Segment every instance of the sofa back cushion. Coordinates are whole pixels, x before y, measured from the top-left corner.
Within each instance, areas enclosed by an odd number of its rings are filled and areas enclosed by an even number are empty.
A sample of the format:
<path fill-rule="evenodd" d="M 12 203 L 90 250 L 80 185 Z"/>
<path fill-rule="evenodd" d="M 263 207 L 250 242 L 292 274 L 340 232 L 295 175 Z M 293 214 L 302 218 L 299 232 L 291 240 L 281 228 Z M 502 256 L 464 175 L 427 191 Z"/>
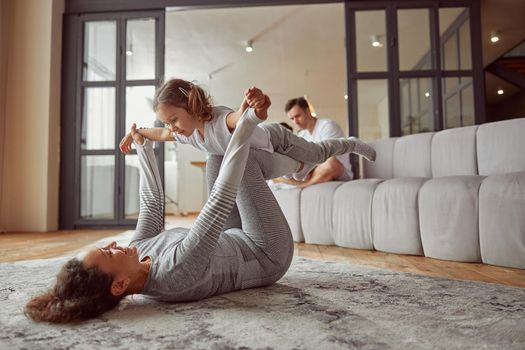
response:
<path fill-rule="evenodd" d="M 397 139 L 394 145 L 393 164 L 393 175 L 395 178 L 402 177 L 420 177 L 429 178 L 432 176 L 431 165 L 431 143 L 434 132 L 410 135 Z"/>
<path fill-rule="evenodd" d="M 490 175 L 501 174 L 514 172 L 525 171 L 525 118 L 517 119 L 485 124 L 479 126 L 477 133 L 477 149 L 479 174 L 487 176 Z"/>
<path fill-rule="evenodd" d="M 476 133 L 479 126 L 470 126 L 445 130 L 435 133 L 432 139 L 431 150 L 431 164 L 433 177 L 464 175 L 478 175 L 477 165 L 476 142 Z"/>
<path fill-rule="evenodd" d="M 394 144 L 398 138 L 390 138 L 386 139 L 378 140 L 368 142 L 376 151 L 376 162 L 371 162 L 363 160 L 362 164 L 363 168 L 363 178 L 389 179 L 393 177 L 393 160 Z"/>

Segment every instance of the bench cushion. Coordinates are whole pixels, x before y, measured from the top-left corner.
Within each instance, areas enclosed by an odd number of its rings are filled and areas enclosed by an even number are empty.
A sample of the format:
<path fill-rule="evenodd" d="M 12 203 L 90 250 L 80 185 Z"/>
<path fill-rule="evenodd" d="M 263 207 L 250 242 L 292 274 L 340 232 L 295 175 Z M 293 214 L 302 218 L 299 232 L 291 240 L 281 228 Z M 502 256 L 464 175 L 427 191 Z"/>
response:
<path fill-rule="evenodd" d="M 508 173 L 525 171 L 525 118 L 510 120 L 480 125 L 477 132 L 477 148 L 479 175 L 491 175 Z"/>
<path fill-rule="evenodd" d="M 464 175 L 477 175 L 478 171 L 477 166 L 476 141 L 476 136 L 477 126 L 466 127 L 450 129 L 435 133 L 432 139 L 431 151 L 431 155 L 432 177 Z"/>
<path fill-rule="evenodd" d="M 483 262 L 489 264 L 519 268 L 525 269 L 525 171 L 516 173 L 490 176 L 481 183 L 479 198 L 479 225 L 481 256 Z"/>
<path fill-rule="evenodd" d="M 478 200 L 479 188 L 484 178 L 480 176 L 450 176 L 431 179 L 422 186 L 419 193 L 419 213 L 422 244 L 425 256 L 439 259 L 469 262 L 481 262 L 479 245 L 478 214 Z"/>
<path fill-rule="evenodd" d="M 375 249 L 387 252 L 402 254 L 423 255 L 423 250 L 421 245 L 418 208 L 418 193 L 420 188 L 427 179 L 423 178 L 410 178 L 406 177 L 387 180 L 378 185 L 374 194 L 372 208 L 372 231 L 373 241 Z"/>
<path fill-rule="evenodd" d="M 424 177 L 428 178 L 432 176 L 431 167 L 431 141 L 434 133 L 422 133 L 407 136 L 397 139 L 394 146 L 393 165 L 393 175 L 395 178 L 404 177 Z"/>
<path fill-rule="evenodd" d="M 347 182 L 336 189 L 334 196 L 333 219 L 333 238 L 336 245 L 343 247 L 373 250 L 372 230 L 371 226 L 372 216 L 372 201 L 376 187 L 384 180 L 376 179 L 365 179 Z"/>

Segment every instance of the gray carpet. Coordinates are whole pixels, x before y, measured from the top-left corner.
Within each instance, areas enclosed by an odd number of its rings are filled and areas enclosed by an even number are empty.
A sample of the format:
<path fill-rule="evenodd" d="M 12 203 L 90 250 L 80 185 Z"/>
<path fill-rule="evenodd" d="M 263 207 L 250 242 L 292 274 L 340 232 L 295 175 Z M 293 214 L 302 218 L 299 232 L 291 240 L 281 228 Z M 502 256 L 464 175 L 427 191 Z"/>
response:
<path fill-rule="evenodd" d="M 178 304 L 156 303 L 139 296 L 125 300 L 121 307 L 94 320 L 75 326 L 60 326 L 32 323 L 22 313 L 22 308 L 29 296 L 49 286 L 64 259 L 39 260 L 0 265 L 0 349 L 85 349 L 100 348 L 123 349 L 335 349 L 525 349 L 525 289 L 492 284 L 438 279 L 363 267 L 346 263 L 334 263 L 299 258 L 294 260 L 290 270 L 280 282 L 268 288 L 247 290 L 216 297 L 201 302 Z"/>

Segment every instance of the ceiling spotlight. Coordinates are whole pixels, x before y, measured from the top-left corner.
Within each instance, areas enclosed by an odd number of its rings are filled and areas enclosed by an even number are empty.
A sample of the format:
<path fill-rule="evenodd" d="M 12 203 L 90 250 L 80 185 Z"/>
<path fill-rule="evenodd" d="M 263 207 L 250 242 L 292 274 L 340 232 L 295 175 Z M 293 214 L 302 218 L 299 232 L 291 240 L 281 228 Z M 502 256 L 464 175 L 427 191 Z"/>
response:
<path fill-rule="evenodd" d="M 125 53 L 128 56 L 132 56 L 133 54 L 133 52 L 132 43 L 130 43 L 128 48 Z"/>
<path fill-rule="evenodd" d="M 372 35 L 371 40 L 371 45 L 374 47 L 381 47 L 384 45 L 380 42 L 379 37 L 379 35 Z"/>
<path fill-rule="evenodd" d="M 348 96 L 346 93 L 344 96 L 345 101 L 346 100 L 348 100 Z"/>
<path fill-rule="evenodd" d="M 497 32 L 492 32 L 490 37 L 490 41 L 493 43 L 495 43 L 499 41 L 500 40 L 499 36 Z"/>
<path fill-rule="evenodd" d="M 430 95 L 430 93 L 429 92 L 425 92 L 425 95 L 424 93 L 425 97 L 429 97 Z"/>
<path fill-rule="evenodd" d="M 246 44 L 245 49 L 246 52 L 253 52 L 253 44 L 252 40 L 248 40 Z"/>
<path fill-rule="evenodd" d="M 497 94 L 499 95 L 503 95 L 504 94 L 504 90 L 500 88 L 500 89 L 497 90 Z"/>

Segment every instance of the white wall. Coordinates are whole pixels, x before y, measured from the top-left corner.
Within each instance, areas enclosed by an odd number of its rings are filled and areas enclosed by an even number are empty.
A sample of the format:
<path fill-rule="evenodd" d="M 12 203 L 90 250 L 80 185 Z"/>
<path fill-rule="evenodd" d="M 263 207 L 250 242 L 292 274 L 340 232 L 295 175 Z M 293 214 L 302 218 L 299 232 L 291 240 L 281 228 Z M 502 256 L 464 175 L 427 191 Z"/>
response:
<path fill-rule="evenodd" d="M 8 28 L 7 77 L 6 81 L 5 126 L 2 131 L 6 146 L 2 150 L 3 170 L 1 188 L 1 227 L 8 231 L 48 231 L 57 229 L 58 222 L 60 120 L 60 81 L 61 59 L 62 16 L 64 9 L 64 0 L 2 0 L 2 10 L 6 4 L 8 10 L 7 15 L 10 21 Z"/>

